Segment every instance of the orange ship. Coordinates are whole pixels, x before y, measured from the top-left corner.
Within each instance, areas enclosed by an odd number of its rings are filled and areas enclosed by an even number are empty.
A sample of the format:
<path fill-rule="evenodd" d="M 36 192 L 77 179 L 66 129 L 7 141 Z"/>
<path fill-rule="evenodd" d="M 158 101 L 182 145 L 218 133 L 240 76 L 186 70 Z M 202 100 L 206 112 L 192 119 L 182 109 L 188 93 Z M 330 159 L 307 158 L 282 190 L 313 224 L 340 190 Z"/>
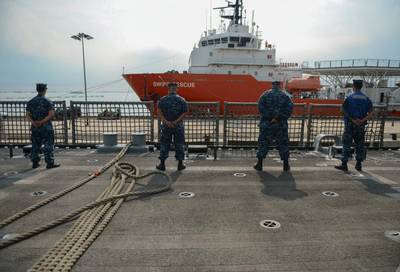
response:
<path fill-rule="evenodd" d="M 142 101 L 156 101 L 161 97 L 167 94 L 167 83 L 173 81 L 178 84 L 179 92 L 187 101 L 220 102 L 222 107 L 225 102 L 256 102 L 261 94 L 266 90 L 270 89 L 273 81 L 278 80 L 282 82 L 282 87 L 292 95 L 296 103 L 336 104 L 342 102 L 338 100 L 302 99 L 303 94 L 307 94 L 307 97 L 316 97 L 316 93 L 321 89 L 319 76 L 304 75 L 301 66 L 297 63 L 276 63 L 276 47 L 268 42 L 263 43 L 253 21 L 251 27 L 242 23 L 243 4 L 242 0 L 236 0 L 235 4 L 228 2 L 228 6 L 219 8 L 221 18 L 230 20 L 228 28 L 220 27 L 223 31 L 209 30 L 203 35 L 197 45 L 193 49 L 190 56 L 190 66 L 188 72 L 179 73 L 175 71 L 164 73 L 130 74 L 122 75 Z"/>

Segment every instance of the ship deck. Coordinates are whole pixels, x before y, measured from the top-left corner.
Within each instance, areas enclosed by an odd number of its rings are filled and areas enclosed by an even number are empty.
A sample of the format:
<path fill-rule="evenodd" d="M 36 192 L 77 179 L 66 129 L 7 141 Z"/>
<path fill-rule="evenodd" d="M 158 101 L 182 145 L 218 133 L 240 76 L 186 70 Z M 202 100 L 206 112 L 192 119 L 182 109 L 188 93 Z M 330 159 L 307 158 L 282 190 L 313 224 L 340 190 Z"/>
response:
<path fill-rule="evenodd" d="M 352 165 L 348 175 L 332 168 L 338 161 L 314 152 L 292 151 L 292 172 L 283 174 L 277 155 L 274 151 L 266 161 L 263 173 L 252 170 L 254 151 L 238 150 L 221 151 L 216 161 L 203 155 L 190 155 L 187 162 L 188 168 L 182 172 L 175 172 L 176 163 L 172 158 L 167 161 L 167 170 L 173 181 L 172 191 L 144 198 L 125 202 L 111 222 L 73 268 L 74 271 L 313 271 L 397 271 L 400 263 L 400 242 L 384 236 L 387 231 L 400 231 L 400 151 L 370 151 L 362 176 L 355 172 Z M 110 160 L 116 154 L 98 154 L 91 150 L 57 149 L 56 158 L 63 166 L 49 171 L 42 168 L 31 170 L 29 161 L 22 156 L 22 150 L 17 151 L 14 158 L 10 159 L 5 148 L 0 153 L 0 221 L 43 198 L 30 196 L 30 192 L 43 190 L 52 194 L 80 180 Z M 110 178 L 109 172 L 80 188 L 0 230 L 1 234 L 20 233 L 54 219 L 86 203 L 93 201 L 108 184 Z M 66 233 L 74 222 L 70 222 L 0 251 L 0 271 L 26 271 Z M 130 154 L 125 156 L 124 161 L 133 162 L 144 172 L 153 170 L 158 156 L 157 152 L 138 155 Z M 282 226 L 278 229 L 265 229 L 258 224 L 265 219 L 278 221 Z M 193 198 L 179 198 L 178 193 L 185 191 L 196 193 Z M 325 190 L 338 193 L 338 197 L 328 197 L 321 195 Z M 238 178 L 234 173 L 245 173 Z"/>

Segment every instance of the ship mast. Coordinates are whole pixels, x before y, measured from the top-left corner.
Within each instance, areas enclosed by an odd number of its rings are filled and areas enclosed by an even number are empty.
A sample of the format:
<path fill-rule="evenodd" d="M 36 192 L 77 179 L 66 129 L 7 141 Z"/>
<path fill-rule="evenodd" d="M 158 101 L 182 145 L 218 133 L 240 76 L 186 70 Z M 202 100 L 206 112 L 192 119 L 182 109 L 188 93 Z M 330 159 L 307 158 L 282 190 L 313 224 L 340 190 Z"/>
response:
<path fill-rule="evenodd" d="M 220 17 L 222 18 L 231 20 L 231 24 L 240 25 L 242 25 L 243 21 L 243 1 L 241 0 L 236 0 L 234 5 L 231 1 L 225 1 L 227 2 L 227 6 L 223 7 L 218 7 L 213 9 L 219 9 L 220 11 Z M 227 9 L 228 8 L 233 8 L 233 14 L 225 14 L 225 9 Z"/>

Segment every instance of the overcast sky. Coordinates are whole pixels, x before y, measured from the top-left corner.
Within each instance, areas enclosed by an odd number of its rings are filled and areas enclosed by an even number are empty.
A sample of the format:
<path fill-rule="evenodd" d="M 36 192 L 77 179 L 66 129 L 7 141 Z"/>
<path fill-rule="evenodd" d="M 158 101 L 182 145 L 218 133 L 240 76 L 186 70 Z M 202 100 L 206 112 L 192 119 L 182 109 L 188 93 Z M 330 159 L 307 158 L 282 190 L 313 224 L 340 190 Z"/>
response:
<path fill-rule="evenodd" d="M 82 88 L 82 53 L 80 43 L 69 37 L 82 31 L 91 35 L 95 38 L 85 43 L 88 85 L 92 86 L 119 79 L 123 70 L 131 72 L 162 72 L 173 69 L 181 71 L 187 69 L 190 52 L 209 22 L 210 6 L 222 6 L 226 3 L 222 0 L 64 0 L 0 0 L 0 90 L 25 88 L 37 82 L 47 82 L 53 86 L 75 88 Z M 400 0 L 243 0 L 250 21 L 251 11 L 255 9 L 255 20 L 262 31 L 263 38 L 277 46 L 277 58 L 289 61 L 307 61 L 349 58 L 373 58 L 400 59 Z M 217 11 L 213 11 L 213 28 L 218 27 L 219 18 Z M 127 87 L 122 83 L 116 87 Z"/>

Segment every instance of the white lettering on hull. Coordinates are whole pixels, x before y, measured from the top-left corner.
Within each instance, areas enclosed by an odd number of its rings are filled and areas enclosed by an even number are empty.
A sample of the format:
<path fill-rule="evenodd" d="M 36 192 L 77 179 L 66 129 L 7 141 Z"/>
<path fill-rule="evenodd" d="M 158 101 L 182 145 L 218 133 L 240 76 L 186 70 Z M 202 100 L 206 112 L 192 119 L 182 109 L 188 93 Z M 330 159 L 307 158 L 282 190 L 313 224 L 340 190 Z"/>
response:
<path fill-rule="evenodd" d="M 195 82 L 177 82 L 178 87 L 181 88 L 195 88 L 196 86 L 195 87 Z M 153 82 L 153 87 L 166 87 L 168 83 L 169 82 Z"/>

